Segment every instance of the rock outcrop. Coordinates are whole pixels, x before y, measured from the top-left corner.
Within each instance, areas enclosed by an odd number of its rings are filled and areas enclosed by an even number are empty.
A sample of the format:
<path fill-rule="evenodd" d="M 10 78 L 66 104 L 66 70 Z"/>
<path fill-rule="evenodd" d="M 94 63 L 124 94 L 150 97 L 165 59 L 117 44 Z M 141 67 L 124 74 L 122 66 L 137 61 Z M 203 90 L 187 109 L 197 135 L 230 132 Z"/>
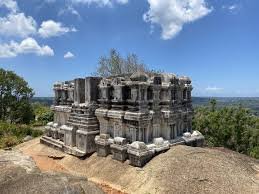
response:
<path fill-rule="evenodd" d="M 94 184 L 87 181 L 87 179 L 82 177 L 78 177 L 62 173 L 53 172 L 51 173 L 42 173 L 37 167 L 31 157 L 25 156 L 22 152 L 16 151 L 0 151 L 0 193 L 3 194 L 19 193 L 30 194 L 47 194 L 45 193 L 54 194 L 60 193 L 73 194 L 79 194 L 83 193 L 94 194 L 99 194 L 104 192 Z"/>

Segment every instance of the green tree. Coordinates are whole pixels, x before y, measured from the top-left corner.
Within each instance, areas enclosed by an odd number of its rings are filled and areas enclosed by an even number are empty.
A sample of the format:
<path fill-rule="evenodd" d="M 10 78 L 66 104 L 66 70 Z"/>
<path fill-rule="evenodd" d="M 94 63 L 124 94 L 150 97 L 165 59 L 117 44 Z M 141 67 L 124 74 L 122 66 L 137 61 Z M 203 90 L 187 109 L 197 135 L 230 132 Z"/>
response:
<path fill-rule="evenodd" d="M 10 123 L 29 123 L 33 118 L 33 110 L 30 104 L 30 100 L 33 96 L 34 94 L 32 88 L 29 87 L 27 82 L 21 77 L 15 74 L 14 72 L 5 70 L 1 68 L 0 69 L 0 120 L 12 122 Z"/>
<path fill-rule="evenodd" d="M 201 131 L 205 136 L 206 141 L 209 146 L 223 146 L 228 148 L 254 157 L 259 159 L 259 118 L 253 115 L 248 109 L 244 109 L 242 106 L 234 107 L 228 107 L 220 108 L 216 109 L 216 101 L 210 101 L 210 107 L 202 107 L 196 109 L 193 121 L 193 129 Z"/>
<path fill-rule="evenodd" d="M 33 124 L 40 125 L 45 125 L 49 122 L 54 120 L 54 113 L 50 108 L 50 107 L 37 102 L 32 104 L 35 116 L 35 118 L 36 122 Z"/>
<path fill-rule="evenodd" d="M 210 102 L 211 107 L 211 111 L 214 112 L 216 108 L 217 103 L 216 99 L 211 99 Z"/>

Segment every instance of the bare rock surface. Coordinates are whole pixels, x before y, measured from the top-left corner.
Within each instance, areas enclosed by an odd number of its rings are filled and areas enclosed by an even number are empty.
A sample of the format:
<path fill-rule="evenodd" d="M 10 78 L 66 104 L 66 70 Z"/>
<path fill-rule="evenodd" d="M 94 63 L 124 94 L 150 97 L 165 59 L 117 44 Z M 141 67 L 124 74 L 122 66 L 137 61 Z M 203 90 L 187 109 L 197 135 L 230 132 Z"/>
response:
<path fill-rule="evenodd" d="M 48 172 L 43 173 L 40 171 L 31 157 L 25 155 L 21 152 L 16 150 L 12 151 L 4 151 L 0 150 L 0 194 L 7 194 L 15 193 L 19 194 L 21 193 L 28 194 L 44 194 L 48 193 L 53 194 L 61 193 L 74 194 L 80 193 L 98 194 L 104 192 L 94 184 L 87 181 L 86 177 L 78 177 L 62 173 L 55 173 L 57 172 L 47 173 Z"/>
<path fill-rule="evenodd" d="M 98 157 L 96 153 L 83 160 L 63 153 L 48 147 L 39 143 L 39 139 L 35 139 L 18 146 L 20 150 L 34 159 L 38 167 L 43 171 L 57 171 L 66 172 L 75 175 L 85 176 L 90 180 L 100 185 L 104 184 L 119 191 L 127 193 L 193 193 L 234 194 L 243 193 L 255 194 L 259 193 L 259 161 L 246 156 L 223 148 L 221 149 L 198 148 L 183 146 L 176 146 L 164 153 L 157 156 L 150 161 L 147 165 L 142 168 L 133 167 L 128 165 L 128 161 L 122 163 L 112 159 L 110 155 L 106 157 Z M 55 160 L 48 157 L 50 155 L 64 155 L 65 157 L 59 160 Z"/>

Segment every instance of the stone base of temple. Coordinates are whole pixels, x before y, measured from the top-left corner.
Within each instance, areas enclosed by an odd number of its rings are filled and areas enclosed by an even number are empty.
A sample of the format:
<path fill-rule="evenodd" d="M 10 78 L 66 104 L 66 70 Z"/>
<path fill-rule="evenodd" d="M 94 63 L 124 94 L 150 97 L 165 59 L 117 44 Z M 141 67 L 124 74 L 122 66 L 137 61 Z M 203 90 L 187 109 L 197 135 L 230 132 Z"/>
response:
<path fill-rule="evenodd" d="M 126 138 L 119 137 L 111 138 L 109 134 L 99 134 L 99 130 L 95 131 L 89 131 L 73 130 L 75 128 L 64 125 L 60 127 L 53 123 L 49 123 L 46 127 L 46 135 L 40 139 L 40 143 L 44 144 L 69 154 L 74 155 L 78 157 L 82 157 L 88 154 L 96 151 L 98 156 L 105 157 L 111 154 L 113 159 L 123 162 L 129 159 L 131 166 L 142 167 L 149 161 L 154 157 L 159 154 L 167 151 L 172 146 L 180 145 L 195 146 L 193 147 L 200 146 L 199 147 L 203 146 L 204 140 L 204 136 L 198 131 L 193 131 L 193 133 L 187 132 L 182 135 L 171 140 L 165 140 L 161 137 L 157 138 L 154 138 L 152 143 L 147 144 L 143 143 L 145 142 L 135 141 L 129 145 Z M 76 141 L 72 137 L 75 132 L 76 136 Z M 65 134 L 65 139 L 64 136 L 64 132 Z"/>
<path fill-rule="evenodd" d="M 55 149 L 65 152 L 65 153 L 79 157 L 82 157 L 86 155 L 87 153 L 80 150 L 75 147 L 72 147 L 64 145 L 64 142 L 61 141 L 57 139 L 53 139 L 52 137 L 44 136 L 43 135 L 40 139 L 40 143 L 44 144 Z"/>
<path fill-rule="evenodd" d="M 76 133 L 76 147 L 83 152 L 87 153 L 88 154 L 92 153 L 96 151 L 96 145 L 94 139 L 95 141 L 95 136 L 99 134 L 99 130 L 93 131 L 88 131 L 78 130 Z"/>
<path fill-rule="evenodd" d="M 85 157 L 83 156 L 87 155 L 87 153 L 82 151 L 75 147 L 72 147 L 64 145 L 63 147 L 63 151 L 68 154 L 73 155 L 79 157 Z"/>
<path fill-rule="evenodd" d="M 44 144 L 50 147 L 60 150 L 60 151 L 64 151 L 63 146 L 64 146 L 64 142 L 63 142 L 59 140 L 54 139 L 51 137 L 46 136 L 42 136 L 40 139 L 40 143 Z"/>

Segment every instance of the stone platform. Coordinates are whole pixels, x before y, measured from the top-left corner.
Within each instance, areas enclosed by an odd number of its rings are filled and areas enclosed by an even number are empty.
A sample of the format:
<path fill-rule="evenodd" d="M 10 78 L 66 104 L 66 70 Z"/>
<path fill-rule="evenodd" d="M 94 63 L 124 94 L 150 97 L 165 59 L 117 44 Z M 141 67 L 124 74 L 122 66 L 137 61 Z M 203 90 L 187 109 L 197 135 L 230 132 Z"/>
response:
<path fill-rule="evenodd" d="M 50 137 L 46 136 L 42 136 L 40 139 L 40 143 L 41 143 L 48 146 L 61 151 L 65 152 L 65 153 L 73 155 L 78 157 L 82 157 L 86 155 L 88 153 L 84 152 L 83 152 L 75 147 L 70 147 L 65 145 L 64 142 L 61 141 L 57 139 L 54 139 Z"/>

